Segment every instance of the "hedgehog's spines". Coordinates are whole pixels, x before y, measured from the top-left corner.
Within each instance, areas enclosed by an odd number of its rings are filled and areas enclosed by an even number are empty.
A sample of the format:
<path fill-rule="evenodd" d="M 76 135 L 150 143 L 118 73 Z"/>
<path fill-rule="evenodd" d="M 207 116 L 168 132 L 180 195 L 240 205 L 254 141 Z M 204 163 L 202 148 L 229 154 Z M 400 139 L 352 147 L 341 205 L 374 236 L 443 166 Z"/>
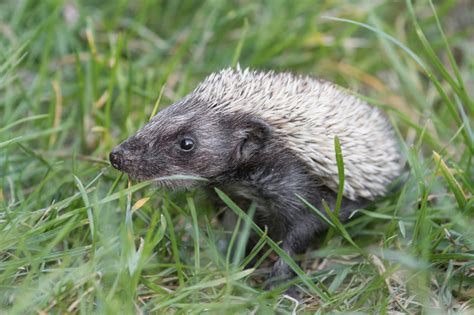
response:
<path fill-rule="evenodd" d="M 293 151 L 307 165 L 311 172 L 323 179 L 324 184 L 336 192 L 338 188 L 338 177 L 333 140 L 336 135 L 340 138 L 346 173 L 344 195 L 353 200 L 360 198 L 373 199 L 384 194 L 386 186 L 399 174 L 400 168 L 398 149 L 386 117 L 377 109 L 339 88 L 332 83 L 307 76 L 269 71 L 265 72 L 238 68 L 228 68 L 207 77 L 191 94 L 200 104 L 217 113 L 231 113 L 242 112 L 260 117 L 274 127 L 277 135 L 287 147 Z"/>

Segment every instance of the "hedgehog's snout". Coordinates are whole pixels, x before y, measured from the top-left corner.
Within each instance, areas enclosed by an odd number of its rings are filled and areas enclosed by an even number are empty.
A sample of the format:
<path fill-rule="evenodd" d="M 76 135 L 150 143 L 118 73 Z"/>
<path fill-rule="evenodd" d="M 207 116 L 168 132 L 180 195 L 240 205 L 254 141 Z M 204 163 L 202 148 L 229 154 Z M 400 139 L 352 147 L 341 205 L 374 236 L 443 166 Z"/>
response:
<path fill-rule="evenodd" d="M 118 170 L 122 170 L 123 165 L 124 163 L 123 150 L 118 146 L 111 151 L 109 155 L 109 159 L 111 163 L 112 166 Z"/>
<path fill-rule="evenodd" d="M 130 170 L 131 164 L 136 163 L 139 158 L 144 155 L 149 147 L 148 144 L 141 139 L 136 136 L 132 136 L 117 146 L 110 152 L 109 157 L 110 162 L 113 167 L 118 170 L 128 173 Z"/>
<path fill-rule="evenodd" d="M 130 140 L 127 140 L 121 144 L 117 146 L 110 152 L 109 157 L 110 162 L 113 167 L 118 170 L 122 171 L 126 171 L 126 166 L 128 159 L 129 161 L 132 155 L 132 151 L 130 145 Z"/>

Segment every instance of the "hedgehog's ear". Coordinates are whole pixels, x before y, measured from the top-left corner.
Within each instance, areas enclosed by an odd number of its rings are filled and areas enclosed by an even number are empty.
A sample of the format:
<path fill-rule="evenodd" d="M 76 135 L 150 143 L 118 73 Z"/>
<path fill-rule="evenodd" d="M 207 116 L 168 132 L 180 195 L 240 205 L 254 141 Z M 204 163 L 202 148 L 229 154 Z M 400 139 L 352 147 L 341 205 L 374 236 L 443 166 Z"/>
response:
<path fill-rule="evenodd" d="M 266 144 L 264 143 L 270 138 L 271 132 L 271 127 L 264 121 L 260 119 L 256 118 L 249 118 L 244 121 L 237 132 L 237 137 L 238 143 L 235 152 L 235 158 L 240 161 L 246 161 Z"/>

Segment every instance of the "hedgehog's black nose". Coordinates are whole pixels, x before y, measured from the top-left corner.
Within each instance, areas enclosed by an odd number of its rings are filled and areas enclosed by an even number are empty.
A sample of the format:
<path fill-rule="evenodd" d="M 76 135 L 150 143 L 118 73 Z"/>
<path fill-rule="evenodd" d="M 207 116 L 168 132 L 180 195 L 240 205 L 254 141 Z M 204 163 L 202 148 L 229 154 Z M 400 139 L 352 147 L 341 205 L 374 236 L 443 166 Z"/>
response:
<path fill-rule="evenodd" d="M 112 166 L 118 170 L 122 170 L 121 169 L 123 165 L 123 158 L 122 151 L 116 148 L 109 154 L 109 158 L 112 165 Z"/>

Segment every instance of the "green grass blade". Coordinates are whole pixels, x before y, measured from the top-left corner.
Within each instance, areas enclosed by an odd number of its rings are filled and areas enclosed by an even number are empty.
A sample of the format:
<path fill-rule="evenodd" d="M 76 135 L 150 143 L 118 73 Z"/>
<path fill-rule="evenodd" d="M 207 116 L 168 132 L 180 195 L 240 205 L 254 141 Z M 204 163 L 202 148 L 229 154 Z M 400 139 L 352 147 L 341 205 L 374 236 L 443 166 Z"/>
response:
<path fill-rule="evenodd" d="M 200 238 L 199 227 L 198 223 L 196 210 L 195 205 L 193 199 L 189 196 L 188 195 L 187 200 L 188 206 L 191 214 L 192 220 L 193 229 L 194 237 L 194 254 L 195 272 L 198 274 L 201 268 L 200 263 L 201 259 L 200 250 L 200 246 L 199 242 Z"/>
<path fill-rule="evenodd" d="M 334 213 L 335 217 L 339 217 L 340 208 L 341 208 L 344 191 L 344 180 L 345 182 L 344 165 L 342 151 L 340 141 L 339 139 L 336 135 L 334 138 L 334 142 L 335 154 L 338 170 L 339 186 L 337 195 L 336 204 L 334 209 Z"/>
<path fill-rule="evenodd" d="M 436 172 L 439 170 L 447 182 L 450 189 L 453 193 L 458 204 L 461 209 L 465 209 L 466 201 L 466 196 L 462 189 L 462 188 L 444 161 L 441 157 L 437 152 L 433 151 L 433 157 L 437 164 Z"/>

